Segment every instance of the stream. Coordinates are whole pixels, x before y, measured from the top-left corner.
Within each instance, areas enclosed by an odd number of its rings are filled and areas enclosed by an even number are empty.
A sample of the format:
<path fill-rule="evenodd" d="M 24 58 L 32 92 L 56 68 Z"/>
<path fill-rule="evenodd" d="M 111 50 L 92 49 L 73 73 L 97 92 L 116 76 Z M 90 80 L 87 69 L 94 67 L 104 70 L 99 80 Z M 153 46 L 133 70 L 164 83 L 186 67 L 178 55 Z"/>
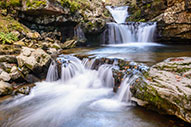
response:
<path fill-rule="evenodd" d="M 41 82 L 37 82 L 36 85 L 28 96 L 20 95 L 0 103 L 0 126 L 3 127 L 187 127 L 188 125 L 175 117 L 162 115 L 158 113 L 140 107 L 131 101 L 131 97 L 128 85 L 135 80 L 137 75 L 132 76 L 131 78 L 127 76 L 117 93 L 113 93 L 113 85 L 114 83 L 112 73 L 113 64 L 110 65 L 106 64 L 99 66 L 97 70 L 87 66 L 87 61 L 81 60 L 71 55 L 88 55 L 91 57 L 97 57 L 118 58 L 145 64 L 145 65 L 150 66 L 169 57 L 186 56 L 191 56 L 191 46 L 175 45 L 167 45 L 152 43 L 156 26 L 156 23 L 134 23 L 124 24 L 125 20 L 128 15 L 126 10 L 128 7 L 115 8 L 107 7 L 112 14 L 117 23 L 108 23 L 108 28 L 104 35 L 104 40 L 101 47 L 85 48 L 77 48 L 63 51 L 64 54 L 71 54 L 69 55 L 62 55 L 57 59 L 61 61 L 61 73 L 58 74 L 56 63 L 54 60 L 50 65 L 46 80 Z"/>

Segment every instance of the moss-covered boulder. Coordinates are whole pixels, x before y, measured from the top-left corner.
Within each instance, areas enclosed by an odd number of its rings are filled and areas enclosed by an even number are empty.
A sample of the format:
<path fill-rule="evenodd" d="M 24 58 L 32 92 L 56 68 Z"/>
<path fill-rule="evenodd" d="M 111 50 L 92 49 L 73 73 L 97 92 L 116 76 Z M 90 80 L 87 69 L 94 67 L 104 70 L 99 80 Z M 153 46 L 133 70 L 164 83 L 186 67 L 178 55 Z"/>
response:
<path fill-rule="evenodd" d="M 151 109 L 159 111 L 161 113 L 172 115 L 175 115 L 180 118 L 187 122 L 191 123 L 191 76 L 190 78 L 191 72 L 191 58 L 189 57 L 181 57 L 177 58 L 170 58 L 162 62 L 157 64 L 150 68 L 149 72 L 145 74 L 146 80 L 143 82 L 134 85 L 131 89 L 133 96 L 138 103 L 140 102 L 144 102 L 143 106 L 147 107 Z"/>

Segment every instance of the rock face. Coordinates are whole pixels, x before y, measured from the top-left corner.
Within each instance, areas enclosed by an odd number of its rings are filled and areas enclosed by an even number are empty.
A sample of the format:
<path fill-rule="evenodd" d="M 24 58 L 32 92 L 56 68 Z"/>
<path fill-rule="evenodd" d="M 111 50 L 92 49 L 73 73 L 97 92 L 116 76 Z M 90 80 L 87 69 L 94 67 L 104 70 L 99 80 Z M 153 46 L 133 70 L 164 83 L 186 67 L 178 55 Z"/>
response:
<path fill-rule="evenodd" d="M 191 38 L 191 8 L 191 2 L 188 0 L 148 0 L 144 1 L 140 0 L 137 0 L 136 4 L 132 5 L 131 9 L 130 7 L 130 11 L 133 15 L 129 17 L 128 21 L 157 21 L 158 23 L 158 31 L 157 38 L 156 38 L 158 42 L 180 42 L 190 42 Z"/>
<path fill-rule="evenodd" d="M 30 29 L 35 30 L 41 34 L 45 37 L 49 37 L 55 40 L 60 40 L 63 42 L 67 40 L 68 38 L 71 39 L 75 36 L 74 33 L 76 27 L 80 25 L 85 33 L 89 33 L 93 34 L 101 32 L 105 25 L 105 19 L 107 19 L 109 14 L 105 8 L 104 7 L 102 0 L 85 0 L 83 1 L 79 0 L 73 1 L 75 0 L 40 0 L 42 1 L 35 0 L 32 0 L 28 1 L 23 1 L 21 6 L 19 10 L 19 18 L 23 24 L 24 24 L 30 28 Z"/>
<path fill-rule="evenodd" d="M 137 102 L 141 101 L 145 102 L 144 106 L 155 110 L 162 111 L 166 114 L 175 115 L 180 118 L 187 122 L 191 123 L 191 58 L 185 57 L 182 57 L 178 58 L 170 58 L 166 60 L 163 62 L 157 64 L 150 68 L 149 73 L 145 74 L 146 80 L 137 84 L 133 85 L 132 89 L 131 90 L 134 98 L 139 99 Z"/>
<path fill-rule="evenodd" d="M 37 49 L 33 49 L 25 47 L 23 47 L 23 48 L 20 55 L 18 56 L 17 57 L 18 64 L 19 68 L 26 67 L 35 73 L 42 73 L 45 67 L 46 69 L 47 67 L 50 62 L 51 57 L 46 52 L 39 48 Z"/>

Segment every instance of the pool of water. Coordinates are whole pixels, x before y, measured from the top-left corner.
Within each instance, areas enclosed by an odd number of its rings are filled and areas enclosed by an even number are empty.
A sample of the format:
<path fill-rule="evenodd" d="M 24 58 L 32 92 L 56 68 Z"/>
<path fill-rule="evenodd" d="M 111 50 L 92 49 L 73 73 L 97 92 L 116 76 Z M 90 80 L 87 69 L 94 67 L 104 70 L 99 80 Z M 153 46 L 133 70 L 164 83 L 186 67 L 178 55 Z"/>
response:
<path fill-rule="evenodd" d="M 158 62 L 160 62 L 170 57 L 179 57 L 186 56 L 191 57 L 191 45 L 168 45 L 153 43 L 126 43 L 128 44 L 111 45 L 107 45 L 95 48 L 79 48 L 68 51 L 68 50 L 63 51 L 63 53 L 78 54 L 85 54 L 100 57 L 119 58 L 124 58 L 130 61 L 136 61 L 134 62 L 144 63 L 150 66 Z"/>

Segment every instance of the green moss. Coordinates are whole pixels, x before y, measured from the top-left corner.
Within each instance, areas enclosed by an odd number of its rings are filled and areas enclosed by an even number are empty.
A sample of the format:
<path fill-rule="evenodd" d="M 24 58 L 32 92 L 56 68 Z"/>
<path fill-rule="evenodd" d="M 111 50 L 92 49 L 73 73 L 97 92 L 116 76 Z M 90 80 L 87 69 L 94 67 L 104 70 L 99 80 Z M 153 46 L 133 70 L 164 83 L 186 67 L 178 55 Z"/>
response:
<path fill-rule="evenodd" d="M 145 19 L 140 19 L 139 22 L 145 22 Z"/>
<path fill-rule="evenodd" d="M 41 7 L 45 7 L 47 3 L 46 0 L 31 0 L 33 1 L 27 0 L 26 7 L 27 5 L 28 9 L 34 8 L 35 9 Z"/>
<path fill-rule="evenodd" d="M 4 17 L 0 15 L 0 32 L 7 33 L 11 33 L 13 31 L 17 31 L 21 33 L 26 33 L 30 31 L 29 29 L 17 21 L 11 17 L 8 16 Z"/>
<path fill-rule="evenodd" d="M 1 1 L 0 4 L 0 8 L 5 8 L 12 7 L 15 8 L 13 7 L 18 7 L 22 5 L 21 1 L 19 0 L 3 0 L 5 1 Z"/>
<path fill-rule="evenodd" d="M 61 5 L 64 7 L 70 8 L 70 11 L 73 13 L 77 11 L 79 9 L 80 9 L 81 6 L 79 2 L 78 1 L 78 0 L 77 1 L 67 0 L 60 0 Z"/>
<path fill-rule="evenodd" d="M 127 17 L 127 21 L 132 21 L 139 22 L 144 21 L 146 20 L 142 19 L 141 14 L 141 9 L 137 9 L 128 19 Z"/>

